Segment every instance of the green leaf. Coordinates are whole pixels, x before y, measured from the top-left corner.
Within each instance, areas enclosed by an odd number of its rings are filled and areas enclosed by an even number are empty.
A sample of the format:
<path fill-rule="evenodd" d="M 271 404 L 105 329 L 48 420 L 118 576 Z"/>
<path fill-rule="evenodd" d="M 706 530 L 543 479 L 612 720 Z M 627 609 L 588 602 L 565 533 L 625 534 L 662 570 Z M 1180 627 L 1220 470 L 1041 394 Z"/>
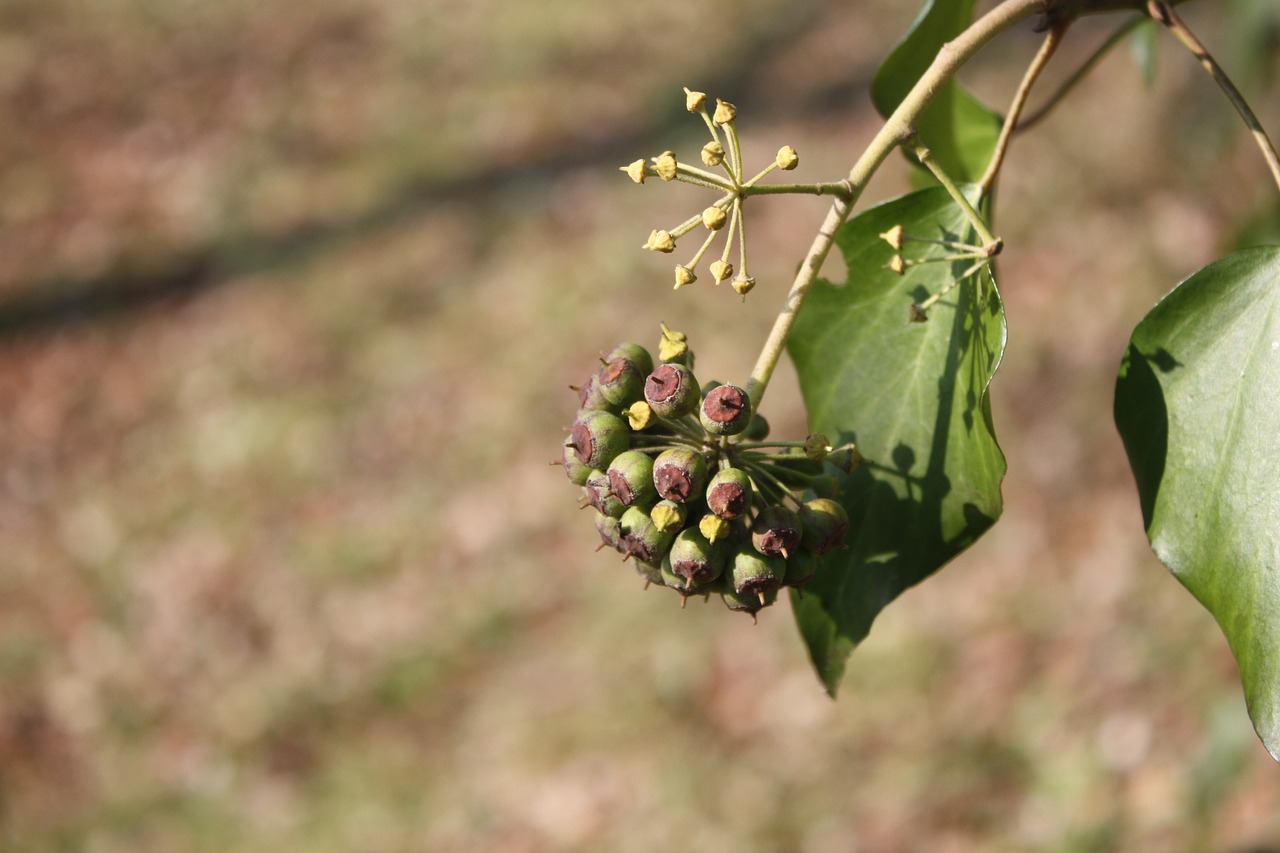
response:
<path fill-rule="evenodd" d="M 1280 246 L 1247 249 L 1219 260 L 1188 278 L 1161 301 L 1135 329 L 1116 384 L 1115 417 L 1136 478 L 1147 533 L 1156 555 L 1215 617 L 1226 636 L 1240 670 L 1249 711 L 1258 734 L 1272 755 L 1280 759 Z"/>
<path fill-rule="evenodd" d="M 927 323 L 908 323 L 910 306 L 954 282 L 972 261 L 942 262 L 910 267 L 902 278 L 882 268 L 895 252 L 879 235 L 900 223 L 910 235 L 939 239 L 976 241 L 962 212 L 943 189 L 935 187 L 904 196 L 866 211 L 843 226 L 836 237 L 848 264 L 849 281 L 841 286 L 817 281 L 798 316 L 789 347 L 813 430 L 823 432 L 836 443 L 854 441 L 869 463 L 841 481 L 841 500 L 851 519 L 848 548 L 827 554 L 817 575 L 792 602 L 798 625 L 823 684 L 834 695 L 851 651 L 867 634 L 876 615 L 901 592 L 933 573 L 988 529 L 1001 512 L 1000 484 L 1006 467 L 991 426 L 987 387 L 1004 351 L 1006 330 L 1002 305 L 989 272 L 966 278 L 930 309 Z M 903 254 L 913 258 L 942 256 L 947 250 L 930 244 L 908 243 Z"/>
<path fill-rule="evenodd" d="M 1154 19 L 1148 19 L 1139 24 L 1129 36 L 1129 47 L 1130 57 L 1141 73 L 1145 86 L 1149 90 L 1153 87 L 1157 68 L 1158 49 L 1160 36 L 1160 26 Z"/>
<path fill-rule="evenodd" d="M 981 177 L 994 150 L 1002 119 L 953 80 L 949 80 L 938 88 L 932 100 L 916 121 L 918 137 L 932 152 L 936 160 L 956 182 L 973 182 Z M 873 103 L 882 116 L 889 117 L 929 66 L 942 46 L 963 31 L 972 20 L 974 0 L 928 0 L 904 36 L 878 70 L 872 82 L 871 91 Z"/>

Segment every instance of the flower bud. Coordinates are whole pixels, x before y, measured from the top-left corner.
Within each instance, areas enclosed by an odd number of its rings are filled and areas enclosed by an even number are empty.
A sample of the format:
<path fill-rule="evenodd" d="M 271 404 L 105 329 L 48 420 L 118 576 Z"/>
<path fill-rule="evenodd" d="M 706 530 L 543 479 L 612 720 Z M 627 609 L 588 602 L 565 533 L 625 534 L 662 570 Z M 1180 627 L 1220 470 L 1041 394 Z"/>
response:
<path fill-rule="evenodd" d="M 798 550 L 801 540 L 801 523 L 798 515 L 782 504 L 766 506 L 759 514 L 752 526 L 752 545 L 762 554 L 769 557 L 781 557 L 786 558 Z"/>
<path fill-rule="evenodd" d="M 689 284 L 694 283 L 697 279 L 696 274 L 689 268 L 683 265 L 675 265 L 674 274 L 675 285 L 673 289 L 678 289 Z"/>
<path fill-rule="evenodd" d="M 661 179 L 668 182 L 674 180 L 678 174 L 678 164 L 673 151 L 665 151 L 654 159 L 654 170 Z"/>
<path fill-rule="evenodd" d="M 708 485 L 706 496 L 708 506 L 712 513 L 724 519 L 738 518 L 749 510 L 752 499 L 752 483 L 745 471 L 737 468 L 726 468 L 718 471 L 713 475 Z"/>
<path fill-rule="evenodd" d="M 653 468 L 653 478 L 657 494 L 664 499 L 680 503 L 685 503 L 695 500 L 702 495 L 706 486 L 707 474 L 707 466 L 704 457 L 698 452 L 690 448 L 681 447 L 663 451 L 656 459 Z"/>
<path fill-rule="evenodd" d="M 731 122 L 735 119 L 737 110 L 735 105 L 717 98 L 717 105 L 713 115 L 713 122 L 717 125 L 722 125 Z"/>
<path fill-rule="evenodd" d="M 703 163 L 709 167 L 714 167 L 719 165 L 723 162 L 726 153 L 721 143 L 717 141 L 712 141 L 703 146 L 701 150 L 701 158 Z"/>
<path fill-rule="evenodd" d="M 905 262 L 900 254 L 894 254 L 884 268 L 899 276 L 903 275 L 905 268 Z"/>
<path fill-rule="evenodd" d="M 612 461 L 607 470 L 608 479 L 613 494 L 626 506 L 638 505 L 647 507 L 652 505 L 657 498 L 653 477 L 653 460 L 644 452 L 637 450 L 629 450 L 620 454 Z"/>
<path fill-rule="evenodd" d="M 813 433 L 806 437 L 803 448 L 804 453 L 807 458 L 813 461 L 819 462 L 826 458 L 832 449 L 829 445 L 827 437 L 821 433 Z"/>
<path fill-rule="evenodd" d="M 637 184 L 643 184 L 645 178 L 647 173 L 645 160 L 639 159 L 619 169 L 623 171 Z"/>
<path fill-rule="evenodd" d="M 705 209 L 702 214 L 702 222 L 707 229 L 713 231 L 719 231 L 725 224 L 728 217 L 724 210 L 719 207 L 713 205 Z"/>
<path fill-rule="evenodd" d="M 650 511 L 650 517 L 657 528 L 662 532 L 673 533 L 680 531 L 683 527 L 687 518 L 687 509 L 682 505 L 669 500 L 660 500 Z"/>
<path fill-rule="evenodd" d="M 731 277 L 734 273 L 734 268 L 732 264 L 726 261 L 721 260 L 717 260 L 710 265 L 710 270 L 717 284 Z"/>
<path fill-rule="evenodd" d="M 693 91 L 685 87 L 684 90 L 686 94 L 686 108 L 689 112 L 694 113 L 700 112 L 705 107 L 706 99 L 706 94 L 702 92 Z"/>
<path fill-rule="evenodd" d="M 828 456 L 827 461 L 846 474 L 850 474 L 857 470 L 866 460 L 858 450 L 855 443 L 848 443 L 833 450 Z"/>
<path fill-rule="evenodd" d="M 577 458 L 575 449 L 570 445 L 564 445 L 563 450 L 563 459 L 561 464 L 571 482 L 579 486 L 584 486 L 592 469 L 582 464 Z"/>
<path fill-rule="evenodd" d="M 641 372 L 636 364 L 629 359 L 622 357 L 615 357 L 604 365 L 597 375 L 599 388 L 602 395 L 611 405 L 620 408 L 628 406 L 643 396 L 643 390 L 645 374 Z"/>
<path fill-rule="evenodd" d="M 662 324 L 662 335 L 658 350 L 659 360 L 664 363 L 680 363 L 691 367 L 692 355 L 687 344 L 686 335 L 681 332 L 672 330 Z"/>
<path fill-rule="evenodd" d="M 783 584 L 786 576 L 786 562 L 783 558 L 766 556 L 749 547 L 741 547 L 732 555 L 732 560 L 728 568 L 730 584 L 735 591 L 742 595 L 762 596 L 767 593 L 775 591 Z"/>
<path fill-rule="evenodd" d="M 672 253 L 676 247 L 676 241 L 669 232 L 665 230 L 653 230 L 647 242 L 640 248 L 665 253 Z"/>
<path fill-rule="evenodd" d="M 756 278 L 740 274 L 732 282 L 733 289 L 740 295 L 744 297 L 756 286 Z"/>
<path fill-rule="evenodd" d="M 704 430 L 713 435 L 735 435 L 745 430 L 750 421 L 752 413 L 749 398 L 744 390 L 735 385 L 722 385 L 712 390 L 703 400 L 700 412 L 700 420 Z"/>
<path fill-rule="evenodd" d="M 595 508 L 599 514 L 613 518 L 620 518 L 627 508 L 614 493 L 608 476 L 604 471 L 592 470 L 583 488 L 583 493 L 589 505 Z"/>
<path fill-rule="evenodd" d="M 758 413 L 753 413 L 752 417 L 747 428 L 742 434 L 743 440 L 754 441 L 762 441 L 767 438 L 770 430 L 770 426 L 765 418 Z"/>
<path fill-rule="evenodd" d="M 592 410 L 580 413 L 571 428 L 569 445 L 574 448 L 578 461 L 590 468 L 602 471 L 619 454 L 626 450 L 631 442 L 626 423 L 617 416 L 605 411 Z"/>
<path fill-rule="evenodd" d="M 887 231 L 878 235 L 883 239 L 893 248 L 895 252 L 900 252 L 903 246 L 904 230 L 903 226 L 899 224 L 892 227 Z"/>
<path fill-rule="evenodd" d="M 640 399 L 625 410 L 624 414 L 632 430 L 641 431 L 647 428 L 654 421 L 654 413 L 648 403 Z"/>
<path fill-rule="evenodd" d="M 607 362 L 619 357 L 626 358 L 634 362 L 643 377 L 653 370 L 653 359 L 647 349 L 639 343 L 629 342 L 619 343 L 603 358 Z"/>
<path fill-rule="evenodd" d="M 847 512 L 841 504 L 829 498 L 816 498 L 805 503 L 799 512 L 803 527 L 801 543 L 805 549 L 819 555 L 824 554 L 845 544 L 847 534 L 850 526 Z"/>
<path fill-rule="evenodd" d="M 710 583 L 720 577 L 727 561 L 728 554 L 722 543 L 712 543 L 695 528 L 688 528 L 679 532 L 672 544 L 668 556 L 670 570 L 683 581 L 685 586 Z"/>
<path fill-rule="evenodd" d="M 716 514 L 707 514 L 699 521 L 698 530 L 708 541 L 714 544 L 727 540 L 732 532 L 732 524 Z"/>
<path fill-rule="evenodd" d="M 780 148 L 776 155 L 775 162 L 778 168 L 789 171 L 795 169 L 798 164 L 798 155 L 793 147 L 787 145 Z"/>
<path fill-rule="evenodd" d="M 675 535 L 659 530 L 645 510 L 633 505 L 627 509 L 620 519 L 623 549 L 629 555 L 644 563 L 657 565 L 666 553 Z"/>
<path fill-rule="evenodd" d="M 667 363 L 657 367 L 645 381 L 644 390 L 645 399 L 659 416 L 671 419 L 679 418 L 692 412 L 697 407 L 699 392 L 697 382 L 691 371 L 680 363 Z"/>

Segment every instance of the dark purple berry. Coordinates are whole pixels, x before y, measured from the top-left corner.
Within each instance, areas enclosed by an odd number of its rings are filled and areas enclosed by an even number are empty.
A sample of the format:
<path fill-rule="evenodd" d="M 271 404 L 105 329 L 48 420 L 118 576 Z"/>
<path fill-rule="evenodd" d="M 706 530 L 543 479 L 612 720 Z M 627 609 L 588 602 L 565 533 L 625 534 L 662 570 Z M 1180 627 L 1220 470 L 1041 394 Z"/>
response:
<path fill-rule="evenodd" d="M 661 453 L 654 462 L 653 471 L 653 479 L 658 495 L 665 499 L 680 503 L 685 503 L 702 496 L 706 486 L 707 466 L 704 457 L 698 452 L 690 448 L 672 448 Z"/>
<path fill-rule="evenodd" d="M 608 480 L 614 495 L 626 506 L 638 505 L 650 507 L 657 498 L 653 474 L 654 464 L 652 458 L 638 450 L 628 450 L 616 456 L 607 469 Z"/>
<path fill-rule="evenodd" d="M 749 399 L 744 389 L 731 385 L 722 385 L 709 392 L 703 400 L 700 412 L 700 421 L 704 429 L 712 435 L 735 435 L 744 431 L 750 422 L 752 413 Z"/>
<path fill-rule="evenodd" d="M 617 416 L 605 411 L 594 410 L 581 412 L 571 428 L 569 445 L 573 447 L 578 461 L 587 467 L 603 471 L 613 459 L 628 448 L 630 440 L 627 424 Z"/>
<path fill-rule="evenodd" d="M 644 395 L 646 400 L 657 414 L 663 418 L 675 419 L 691 413 L 697 407 L 699 392 L 695 377 L 689 369 L 682 364 L 669 363 L 658 366 L 647 378 L 644 385 Z"/>
<path fill-rule="evenodd" d="M 748 475 L 739 468 L 726 468 L 715 473 L 708 484 L 706 498 L 709 509 L 716 515 L 726 519 L 738 518 L 749 510 L 752 498 L 752 484 Z"/>

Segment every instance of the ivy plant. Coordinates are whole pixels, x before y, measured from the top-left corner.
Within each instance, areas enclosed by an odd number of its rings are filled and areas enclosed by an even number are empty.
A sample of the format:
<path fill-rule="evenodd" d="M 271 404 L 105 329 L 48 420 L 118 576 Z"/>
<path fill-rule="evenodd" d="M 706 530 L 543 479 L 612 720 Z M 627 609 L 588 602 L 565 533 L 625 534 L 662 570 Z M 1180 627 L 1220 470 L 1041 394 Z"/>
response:
<path fill-rule="evenodd" d="M 987 391 L 1004 353 L 1007 329 L 994 266 L 1005 244 L 991 229 L 996 183 L 1015 130 L 1035 120 L 1023 110 L 1042 70 L 1082 15 L 1114 15 L 1118 21 L 1109 49 L 1137 28 L 1135 55 L 1150 57 L 1149 35 L 1161 27 L 1187 48 L 1242 117 L 1280 189 L 1280 156 L 1238 89 L 1168 0 L 1004 0 L 976 18 L 974 0 L 927 0 L 872 82 L 871 97 L 885 121 L 846 175 L 817 183 L 777 183 L 774 172 L 796 170 L 800 156 L 788 146 L 757 171 L 744 164 L 734 105 L 686 88 L 686 107 L 706 124 L 709 139 L 694 162 L 671 151 L 621 167 L 632 181 L 686 181 L 713 193 L 707 207 L 676 226 L 652 231 L 642 248 L 673 255 L 692 237 L 694 246 L 673 269 L 677 291 L 707 277 L 746 298 L 757 285 L 748 268 L 745 200 L 757 195 L 799 193 L 832 198 L 830 208 L 795 276 L 755 365 L 742 383 L 698 382 L 688 334 L 663 326 L 655 357 L 641 344 L 620 343 L 578 389 L 580 406 L 559 463 L 593 508 L 602 543 L 631 560 L 646 583 L 672 588 L 683 597 L 718 594 L 730 608 L 755 614 L 788 588 L 797 625 L 823 686 L 835 696 L 849 656 L 885 606 L 975 543 L 1002 513 L 1001 483 L 1005 470 Z M 1239 665 L 1250 716 L 1267 750 L 1280 758 L 1280 246 L 1256 246 L 1221 258 L 1179 284 L 1137 325 L 1118 373 L 1113 414 L 1135 475 L 1147 534 L 1157 556 L 1218 621 Z M 957 70 L 1001 34 L 1024 24 L 1035 26 L 1044 39 L 1003 116 L 979 101 L 956 81 Z M 772 438 L 760 407 L 784 351 L 795 365 L 811 433 L 786 439 Z M 917 166 L 918 190 L 856 211 L 871 175 L 897 150 Z M 846 281 L 823 281 L 819 271 L 833 248 L 846 260 Z M 1050 108 L 1063 100 L 1092 59 L 1047 101 Z"/>

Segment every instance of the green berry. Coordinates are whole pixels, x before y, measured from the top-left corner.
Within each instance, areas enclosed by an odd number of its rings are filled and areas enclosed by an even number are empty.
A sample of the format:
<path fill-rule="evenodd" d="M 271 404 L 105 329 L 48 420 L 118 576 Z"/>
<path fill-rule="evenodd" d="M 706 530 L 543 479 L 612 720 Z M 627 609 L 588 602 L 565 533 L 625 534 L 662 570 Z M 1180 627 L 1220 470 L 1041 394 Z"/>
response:
<path fill-rule="evenodd" d="M 731 587 L 727 587 L 721 594 L 722 600 L 728 609 L 738 612 L 745 612 L 751 614 L 754 620 L 756 612 L 775 603 L 777 596 L 777 589 L 770 590 L 760 595 L 754 594 L 741 594 Z"/>
<path fill-rule="evenodd" d="M 818 556 L 808 551 L 801 549 L 791 553 L 786 562 L 786 584 L 796 588 L 800 588 L 813 577 L 817 570 L 819 563 Z"/>
<path fill-rule="evenodd" d="M 708 485 L 706 496 L 708 506 L 714 514 L 724 519 L 738 518 L 750 509 L 752 498 L 752 483 L 745 471 L 735 468 L 726 468 L 714 473 Z"/>
<path fill-rule="evenodd" d="M 785 581 L 787 568 L 785 560 L 779 557 L 766 556 L 749 547 L 740 547 L 733 555 L 729 575 L 730 582 L 734 590 L 740 594 L 761 595 L 778 589 Z"/>
<path fill-rule="evenodd" d="M 619 519 L 606 515 L 597 512 L 594 520 L 596 529 L 601 539 L 601 547 L 611 547 L 617 550 L 622 551 L 622 531 Z"/>
<path fill-rule="evenodd" d="M 673 542 L 667 557 L 671 571 L 685 582 L 685 586 L 710 583 L 720 577 L 724 569 L 728 554 L 723 542 L 714 545 L 695 528 L 690 527 L 680 531 Z"/>
<path fill-rule="evenodd" d="M 653 459 L 639 450 L 628 450 L 617 455 L 607 469 L 607 475 L 613 494 L 626 506 L 638 505 L 650 507 L 657 498 L 653 475 Z"/>
<path fill-rule="evenodd" d="M 617 414 L 618 408 L 607 400 L 603 394 L 600 385 L 598 372 L 591 375 L 581 386 L 577 386 L 579 405 L 579 413 L 587 411 L 598 410 Z"/>
<path fill-rule="evenodd" d="M 723 384 L 719 380 L 711 379 L 702 384 L 700 391 L 701 391 L 701 396 L 704 397 L 713 390 Z"/>
<path fill-rule="evenodd" d="M 766 507 L 760 512 L 752 526 L 752 544 L 761 554 L 771 557 L 781 557 L 786 558 L 798 550 L 801 540 L 801 522 L 798 515 L 784 505 L 775 504 Z"/>
<path fill-rule="evenodd" d="M 640 371 L 642 377 L 653 371 L 654 364 L 652 357 L 646 348 L 637 343 L 627 342 L 618 345 L 604 357 L 607 363 L 619 357 L 632 361 Z"/>
<path fill-rule="evenodd" d="M 761 415 L 754 412 L 746 429 L 742 434 L 743 439 L 749 441 L 762 441 L 766 439 L 770 431 L 770 426 L 765 418 Z"/>
<path fill-rule="evenodd" d="M 608 475 L 604 472 L 592 469 L 582 491 L 589 505 L 595 508 L 597 512 L 608 517 L 617 518 L 622 516 L 627 507 L 614 493 Z"/>
<path fill-rule="evenodd" d="M 587 467 L 603 471 L 615 457 L 626 450 L 631 442 L 627 425 L 621 418 L 606 411 L 592 410 L 581 412 L 571 428 L 569 446 L 573 447 L 578 461 Z"/>
<path fill-rule="evenodd" d="M 580 486 L 585 485 L 588 477 L 593 470 L 579 461 L 574 448 L 570 445 L 566 445 L 562 448 L 563 458 L 561 464 L 571 482 Z"/>
<path fill-rule="evenodd" d="M 645 510 L 633 505 L 627 509 L 620 520 L 623 534 L 622 538 L 623 550 L 640 562 L 657 565 L 665 555 L 674 538 L 674 534 L 659 530 Z"/>
<path fill-rule="evenodd" d="M 597 384 L 604 399 L 613 406 L 624 409 L 642 398 L 646 373 L 640 371 L 636 363 L 624 357 L 615 357 L 603 366 L 597 375 Z"/>
<path fill-rule="evenodd" d="M 685 599 L 695 595 L 707 594 L 711 592 L 721 592 L 723 585 L 714 580 L 706 583 L 692 582 L 685 577 L 678 574 L 673 570 L 669 554 L 662 562 L 660 568 L 664 585 L 675 590 Z"/>
<path fill-rule="evenodd" d="M 658 495 L 665 499 L 681 503 L 685 503 L 700 497 L 704 491 L 707 479 L 707 464 L 702 454 L 690 448 L 671 448 L 658 455 L 653 466 L 653 481 Z"/>
<path fill-rule="evenodd" d="M 691 370 L 681 364 L 669 363 L 658 366 L 646 379 L 644 385 L 644 397 L 656 413 L 662 417 L 672 419 L 679 418 L 694 411 L 698 404 L 699 392 L 696 380 Z"/>
<path fill-rule="evenodd" d="M 747 428 L 752 415 L 750 401 L 745 391 L 737 386 L 729 385 L 722 385 L 709 392 L 703 400 L 700 412 L 700 420 L 704 430 L 713 435 L 737 435 Z"/>
<path fill-rule="evenodd" d="M 849 519 L 846 511 L 841 504 L 828 498 L 816 498 L 805 503 L 801 508 L 800 515 L 803 525 L 802 546 L 815 554 L 824 554 L 836 548 L 843 546 L 849 529 Z"/>

